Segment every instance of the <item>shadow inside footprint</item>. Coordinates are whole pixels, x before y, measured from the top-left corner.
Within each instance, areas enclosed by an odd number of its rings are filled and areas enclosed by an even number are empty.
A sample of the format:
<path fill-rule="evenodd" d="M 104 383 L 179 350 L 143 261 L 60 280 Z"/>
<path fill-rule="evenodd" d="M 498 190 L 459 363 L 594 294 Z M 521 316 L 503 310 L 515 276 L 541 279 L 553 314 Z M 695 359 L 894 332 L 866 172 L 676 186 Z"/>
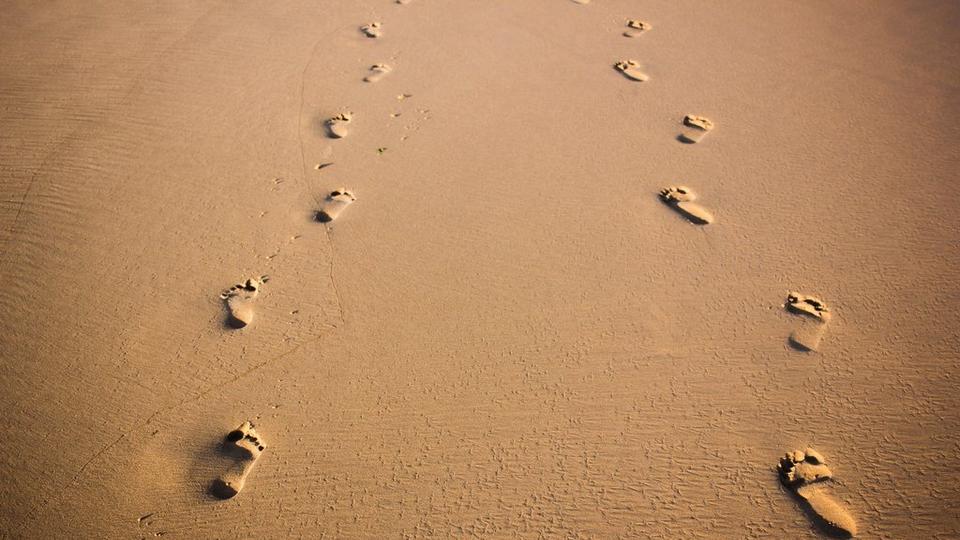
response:
<path fill-rule="evenodd" d="M 206 494 L 211 497 L 220 500 L 225 500 L 231 498 L 237 494 L 235 490 L 226 484 L 223 479 L 217 478 L 208 484 L 206 491 Z"/>
<path fill-rule="evenodd" d="M 811 352 L 813 349 L 810 348 L 793 339 L 793 336 L 787 338 L 787 343 L 790 348 L 799 352 Z"/>
<path fill-rule="evenodd" d="M 836 538 L 853 538 L 854 535 L 850 532 L 839 527 L 828 521 L 810 505 L 808 501 L 796 492 L 792 490 L 787 489 L 790 493 L 791 497 L 801 509 L 804 514 L 817 529 L 829 536 Z"/>
<path fill-rule="evenodd" d="M 826 333 L 827 324 L 804 321 L 801 326 L 790 333 L 787 340 L 790 347 L 795 350 L 801 352 L 817 352 Z"/>
<path fill-rule="evenodd" d="M 227 330 L 235 330 L 244 328 L 248 324 L 242 320 L 237 318 L 232 314 L 228 314 L 227 318 L 223 322 L 222 327 Z"/>

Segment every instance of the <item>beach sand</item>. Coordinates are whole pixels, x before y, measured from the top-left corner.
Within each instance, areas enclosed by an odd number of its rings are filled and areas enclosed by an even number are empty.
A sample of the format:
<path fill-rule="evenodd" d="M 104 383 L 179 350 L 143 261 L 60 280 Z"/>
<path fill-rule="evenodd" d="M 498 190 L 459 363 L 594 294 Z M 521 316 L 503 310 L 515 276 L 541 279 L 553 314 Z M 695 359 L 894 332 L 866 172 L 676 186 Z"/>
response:
<path fill-rule="evenodd" d="M 312 0 L 262 4 L 7 2 L 0 20 L 0 430 L 0 534 L 12 538 L 409 538 L 816 538 L 828 533 L 777 475 L 783 453 L 812 446 L 828 458 L 833 477 L 819 487 L 852 515 L 862 538 L 960 537 L 960 474 L 951 464 L 960 444 L 960 303 L 957 169 L 960 165 L 960 6 L 946 2 L 651 2 L 545 0 L 486 2 Z M 698 224 L 657 195 L 669 186 L 691 186 L 712 222 Z M 229 471 L 243 472 L 243 491 L 226 500 L 211 494 L 211 484 Z M 828 320 L 785 307 L 793 291 L 823 300 Z M 318 219 L 335 189 L 355 198 L 332 220 Z M 630 80 L 613 65 L 633 59 L 647 80 Z M 813 330 L 817 350 L 801 350 L 789 336 Z M 260 438 L 223 439 L 250 420 Z M 687 114 L 711 120 L 709 135 L 683 123 Z M 348 117 L 347 136 L 333 136 L 328 119 Z M 643 20 L 650 28 L 629 38 L 627 20 Z M 235 308 L 254 315 L 242 329 L 229 315 Z M 391 68 L 373 81 L 363 81 L 379 63 Z"/>

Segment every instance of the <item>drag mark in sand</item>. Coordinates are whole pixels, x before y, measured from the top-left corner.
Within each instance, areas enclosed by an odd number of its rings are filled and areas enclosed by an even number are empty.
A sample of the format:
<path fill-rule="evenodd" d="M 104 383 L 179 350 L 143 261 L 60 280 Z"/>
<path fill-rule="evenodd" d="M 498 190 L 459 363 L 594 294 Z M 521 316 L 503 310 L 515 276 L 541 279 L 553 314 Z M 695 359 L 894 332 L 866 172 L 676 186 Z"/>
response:
<path fill-rule="evenodd" d="M 301 73 L 299 96 L 300 102 L 297 121 L 297 130 L 301 161 L 301 181 L 305 189 L 309 189 L 307 178 L 306 155 L 304 140 L 303 141 L 305 99 L 304 92 L 306 85 L 307 74 L 316 59 L 319 45 L 326 41 L 330 34 L 343 30 L 348 26 L 342 26 L 321 37 L 314 43 L 307 61 Z M 331 255 L 328 267 L 328 274 L 337 302 L 338 318 L 341 325 L 345 323 L 345 317 L 342 298 L 336 282 L 334 268 L 335 264 L 333 246 L 329 230 L 325 227 L 324 232 Z M 231 381 L 230 383 L 254 371 L 299 349 L 299 345 L 279 355 L 252 368 Z M 316 169 L 321 170 L 333 164 L 332 162 L 317 164 Z M 311 195 L 317 205 L 321 206 L 321 201 Z M 207 390 L 195 399 L 200 399 L 210 390 Z M 308 342 L 317 341 L 323 337 L 321 336 Z"/>

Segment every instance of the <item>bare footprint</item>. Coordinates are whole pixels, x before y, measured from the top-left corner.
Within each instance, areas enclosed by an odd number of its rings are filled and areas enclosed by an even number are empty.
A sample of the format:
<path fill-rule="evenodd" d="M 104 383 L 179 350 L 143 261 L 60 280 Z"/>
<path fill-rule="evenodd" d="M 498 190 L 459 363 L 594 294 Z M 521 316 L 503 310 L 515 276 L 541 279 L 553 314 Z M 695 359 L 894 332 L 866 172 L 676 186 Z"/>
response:
<path fill-rule="evenodd" d="M 323 206 L 317 213 L 317 220 L 326 223 L 334 220 L 351 204 L 357 199 L 350 191 L 342 188 L 331 192 L 325 199 Z"/>
<path fill-rule="evenodd" d="M 641 70 L 638 62 L 629 59 L 627 60 L 620 61 L 614 64 L 615 69 L 621 72 L 626 77 L 632 80 L 643 82 L 648 80 L 649 76 Z"/>
<path fill-rule="evenodd" d="M 331 138 L 345 138 L 349 133 L 349 126 L 352 120 L 352 112 L 344 112 L 325 121 L 325 125 Z"/>
<path fill-rule="evenodd" d="M 368 75 L 364 77 L 363 81 L 372 83 L 378 81 L 392 71 L 391 66 L 384 64 L 375 64 L 370 67 L 370 71 Z"/>
<path fill-rule="evenodd" d="M 782 483 L 809 507 L 810 511 L 825 529 L 833 534 L 845 537 L 852 537 L 857 534 L 858 528 L 855 520 L 848 510 L 832 497 L 825 485 L 834 476 L 820 454 L 812 449 L 808 448 L 803 451 L 788 452 L 780 461 L 777 468 Z"/>
<path fill-rule="evenodd" d="M 237 428 L 226 435 L 222 448 L 225 453 L 234 459 L 234 463 L 226 472 L 213 482 L 211 492 L 219 498 L 227 499 L 237 495 L 243 488 L 247 478 L 265 448 L 265 444 L 259 437 L 251 421 L 246 421 Z"/>
<path fill-rule="evenodd" d="M 410 4 L 412 0 L 396 0 L 397 5 L 398 4 L 405 5 Z"/>
<path fill-rule="evenodd" d="M 817 351 L 833 315 L 824 302 L 815 297 L 793 292 L 789 292 L 785 306 L 789 311 L 804 317 L 801 326 L 792 332 L 789 337 L 791 344 L 800 349 L 810 351 Z"/>
<path fill-rule="evenodd" d="M 237 284 L 221 293 L 220 297 L 225 300 L 229 313 L 227 321 L 229 325 L 235 328 L 242 328 L 251 323 L 254 317 L 254 312 L 253 305 L 260 292 L 261 286 L 269 280 L 269 276 L 260 276 L 262 277 L 248 279 L 243 283 Z"/>
<path fill-rule="evenodd" d="M 628 29 L 622 33 L 627 37 L 635 37 L 639 36 L 653 27 L 650 24 L 643 21 L 630 19 L 627 23 Z"/>
<path fill-rule="evenodd" d="M 683 124 L 688 128 L 678 136 L 678 140 L 685 143 L 692 144 L 701 142 L 714 127 L 714 123 L 705 117 L 693 115 L 686 115 L 683 120 Z"/>
<path fill-rule="evenodd" d="M 693 202 L 697 197 L 695 193 L 689 188 L 684 186 L 673 186 L 662 189 L 659 193 L 660 198 L 664 203 L 673 208 L 690 221 L 701 226 L 714 222 L 714 217 L 712 213 L 700 205 Z"/>
<path fill-rule="evenodd" d="M 381 26 L 381 22 L 373 22 L 363 26 L 360 29 L 366 37 L 373 38 L 378 38 L 382 35 Z"/>
<path fill-rule="evenodd" d="M 590 3 L 590 0 L 570 0 L 576 4 L 585 5 Z"/>

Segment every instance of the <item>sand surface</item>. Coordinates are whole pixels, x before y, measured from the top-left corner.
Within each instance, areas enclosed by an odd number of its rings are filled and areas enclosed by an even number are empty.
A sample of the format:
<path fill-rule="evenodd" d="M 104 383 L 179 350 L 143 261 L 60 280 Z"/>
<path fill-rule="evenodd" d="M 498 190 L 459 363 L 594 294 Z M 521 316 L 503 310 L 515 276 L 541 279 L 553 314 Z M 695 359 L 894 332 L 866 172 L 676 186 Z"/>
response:
<path fill-rule="evenodd" d="M 0 534 L 12 538 L 451 538 L 818 538 L 824 533 L 776 476 L 783 452 L 812 445 L 827 456 L 834 476 L 825 490 L 855 516 L 862 538 L 955 538 L 960 536 L 960 397 L 960 229 L 959 225 L 960 5 L 921 1 L 500 1 L 293 1 L 285 2 L 5 2 L 0 19 L 0 286 Z M 267 445 L 240 494 L 226 501 L 210 496 L 208 486 L 231 466 L 220 451 L 224 435 L 249 419 Z M 822 298 L 832 314 L 815 351 L 801 352 L 787 340 L 806 317 L 783 308 L 790 290 Z M 249 326 L 231 328 L 222 291 L 262 276 Z M 660 189 L 690 185 L 714 222 L 695 225 L 658 199 Z M 315 219 L 329 192 L 346 187 L 357 199 L 328 224 Z M 680 142 L 685 114 L 707 117 L 715 126 L 697 145 Z M 350 112 L 349 136 L 331 139 L 325 120 Z M 634 59 L 649 80 L 631 81 L 612 66 Z M 641 36 L 624 37 L 630 18 L 650 24 Z M 392 68 L 375 82 L 364 82 L 376 63 Z M 377 21 L 379 38 L 359 30 Z"/>

